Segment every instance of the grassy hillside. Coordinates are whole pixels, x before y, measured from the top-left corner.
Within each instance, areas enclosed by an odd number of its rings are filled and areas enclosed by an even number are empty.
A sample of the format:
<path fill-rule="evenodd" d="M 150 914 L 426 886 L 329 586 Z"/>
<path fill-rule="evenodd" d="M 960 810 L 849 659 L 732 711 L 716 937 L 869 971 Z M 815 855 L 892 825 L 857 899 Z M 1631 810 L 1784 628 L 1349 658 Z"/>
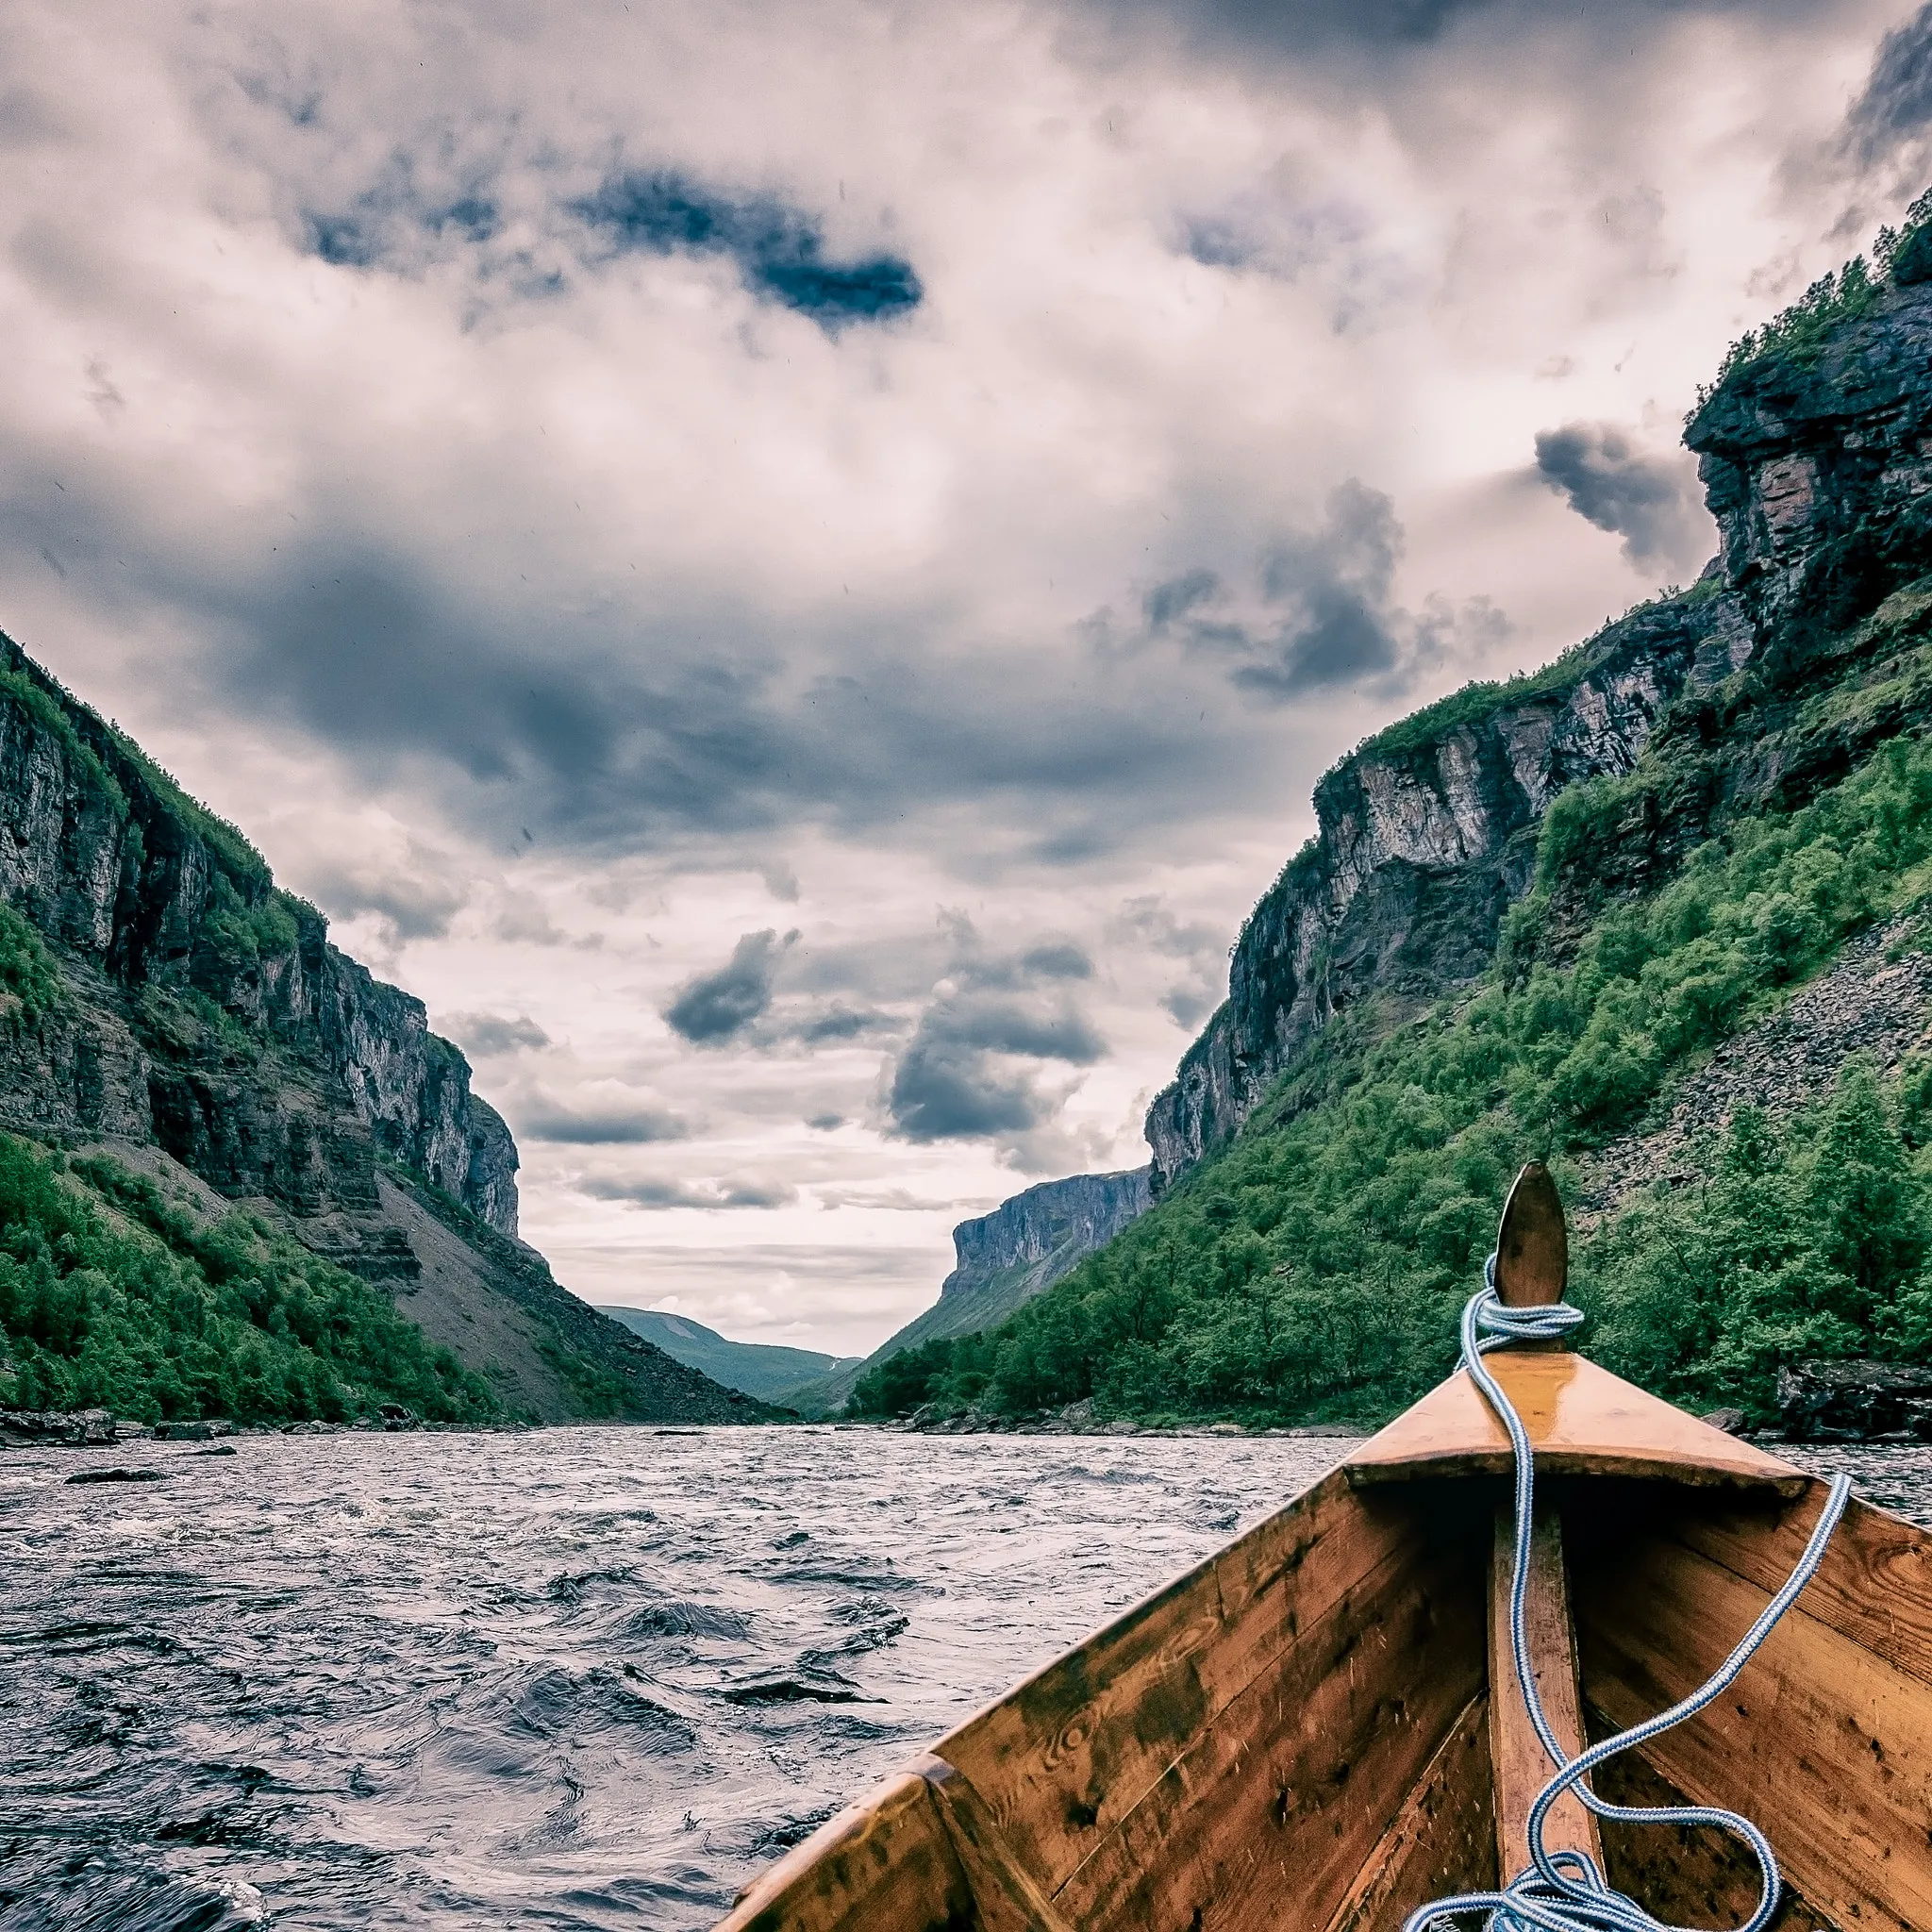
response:
<path fill-rule="evenodd" d="M 493 1417 L 499 1407 L 485 1385 L 399 1315 L 384 1293 L 306 1250 L 258 1216 L 235 1212 L 209 1225 L 153 1182 L 104 1155 L 69 1158 L 0 1134 L 0 1406 L 61 1409 L 96 1406 L 142 1421 L 211 1415 L 265 1423 L 314 1416 L 342 1420 L 397 1402 L 427 1420 L 463 1422 Z"/>
<path fill-rule="evenodd" d="M 1143 1419 L 1224 1414 L 1257 1422 L 1378 1419 L 1442 1374 L 1453 1360 L 1455 1319 L 1492 1240 L 1498 1207 L 1517 1164 L 1533 1154 L 1565 1166 L 1641 1117 L 1675 1074 L 1790 996 L 1856 929 L 1925 904 L 1932 882 L 1932 746 L 1918 739 L 1889 743 L 1804 809 L 1739 821 L 1695 848 L 1674 881 L 1636 902 L 1602 906 L 1566 965 L 1536 957 L 1567 860 L 1607 844 L 1655 769 L 1565 794 L 1544 824 L 1537 891 L 1511 914 L 1496 961 L 1479 986 L 1379 1041 L 1374 1012 L 1356 1010 L 1316 1040 L 1239 1139 L 1063 1283 L 999 1329 L 882 1364 L 857 1391 L 855 1412 L 894 1414 L 930 1398 L 1014 1415 L 1093 1396 L 1103 1410 Z M 1923 1356 L 1932 1344 L 1932 1276 L 1925 1268 L 1932 1173 L 1932 1061 L 1912 1058 L 1888 1081 L 1856 1060 L 1813 1106 L 1779 1125 L 1745 1109 L 1706 1155 L 1703 1189 L 1632 1200 L 1580 1243 L 1574 1294 L 1594 1316 L 1591 1354 L 1677 1399 L 1769 1412 L 1775 1362 L 1796 1356 Z"/>
<path fill-rule="evenodd" d="M 617 1306 L 601 1306 L 599 1310 L 677 1360 L 724 1385 L 766 1401 L 789 1401 L 791 1391 L 850 1365 L 855 1360 L 789 1346 L 737 1342 L 682 1315 Z"/>

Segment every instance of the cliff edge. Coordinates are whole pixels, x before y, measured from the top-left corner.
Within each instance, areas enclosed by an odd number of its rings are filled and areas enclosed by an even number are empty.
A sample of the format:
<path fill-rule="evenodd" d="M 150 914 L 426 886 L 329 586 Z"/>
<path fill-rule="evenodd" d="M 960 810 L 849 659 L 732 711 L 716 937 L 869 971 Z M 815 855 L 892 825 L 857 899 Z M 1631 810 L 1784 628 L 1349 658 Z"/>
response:
<path fill-rule="evenodd" d="M 125 735 L 69 694 L 10 639 L 0 640 L 0 954 L 36 978 L 32 995 L 0 994 L 0 1129 L 54 1151 L 107 1153 L 210 1224 L 232 1205 L 244 1207 L 317 1256 L 370 1284 L 484 1381 L 505 1411 L 551 1421 L 591 1415 L 691 1421 L 736 1421 L 761 1411 L 608 1321 L 557 1285 L 541 1257 L 517 1240 L 517 1149 L 503 1118 L 475 1092 L 461 1051 L 430 1031 L 424 1003 L 375 977 L 330 943 L 322 913 L 275 886 L 267 864 L 238 831 L 190 798 Z"/>

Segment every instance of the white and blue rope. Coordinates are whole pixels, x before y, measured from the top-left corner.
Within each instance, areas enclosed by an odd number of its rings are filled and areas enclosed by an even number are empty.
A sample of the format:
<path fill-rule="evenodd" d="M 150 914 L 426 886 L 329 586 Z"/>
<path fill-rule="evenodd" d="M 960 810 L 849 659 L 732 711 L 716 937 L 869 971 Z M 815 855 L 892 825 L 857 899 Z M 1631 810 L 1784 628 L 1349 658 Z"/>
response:
<path fill-rule="evenodd" d="M 1482 1356 L 1511 1341 L 1562 1339 L 1584 1321 L 1583 1311 L 1565 1304 L 1515 1309 L 1503 1304 L 1495 1291 L 1496 1256 L 1486 1263 L 1484 1289 L 1468 1302 L 1461 1320 L 1462 1364 L 1507 1431 L 1515 1459 L 1515 1529 L 1510 1628 L 1513 1661 L 1524 1706 L 1556 1774 L 1538 1794 L 1527 1818 L 1527 1835 L 1532 1865 L 1499 1890 L 1457 1894 L 1422 1907 L 1406 1920 L 1403 1932 L 1422 1932 L 1438 1920 L 1478 1911 L 1489 1913 L 1489 1932 L 1697 1932 L 1659 1922 L 1608 1884 L 1589 1856 L 1578 1849 L 1546 1851 L 1542 1838 L 1551 1810 L 1568 1790 L 1598 1817 L 1630 1824 L 1711 1825 L 1742 1839 L 1757 1861 L 1762 1890 L 1758 1907 L 1740 1932 L 1761 1932 L 1776 1909 L 1782 1885 L 1774 1855 L 1763 1832 L 1750 1819 L 1716 1806 L 1623 1807 L 1600 1799 L 1584 1781 L 1596 1767 L 1624 1750 L 1647 1742 L 1707 1707 L 1728 1688 L 1814 1574 L 1851 1492 L 1847 1476 L 1835 1476 L 1799 1564 L 1715 1674 L 1696 1691 L 1664 1711 L 1567 1759 L 1549 1724 L 1535 1686 L 1524 1626 L 1534 1499 L 1534 1453 L 1523 1423 Z"/>

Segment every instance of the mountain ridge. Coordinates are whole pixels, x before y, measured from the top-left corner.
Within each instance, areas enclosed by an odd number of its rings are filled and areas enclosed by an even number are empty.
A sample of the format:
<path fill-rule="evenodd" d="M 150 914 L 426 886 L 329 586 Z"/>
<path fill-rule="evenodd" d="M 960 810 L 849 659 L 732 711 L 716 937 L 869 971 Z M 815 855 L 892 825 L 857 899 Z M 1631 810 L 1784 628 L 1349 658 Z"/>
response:
<path fill-rule="evenodd" d="M 461 1051 L 431 1031 L 423 1002 L 375 976 L 330 943 L 322 913 L 275 886 L 268 865 L 239 831 L 190 797 L 129 739 L 72 695 L 10 639 L 0 637 L 0 1124 L 18 1187 L 0 1260 L 0 1388 L 51 1407 L 66 1396 L 147 1407 L 248 1402 L 292 1417 L 320 1402 L 365 1404 L 383 1389 L 383 1349 L 401 1348 L 425 1398 L 464 1415 L 731 1421 L 763 1413 L 597 1314 L 557 1284 L 542 1257 L 517 1238 L 516 1147 L 503 1118 L 475 1092 Z M 343 1334 L 389 1339 L 333 1357 L 322 1303 Z M 274 1374 L 233 1374 L 232 1351 L 273 1360 Z M 61 1238 L 96 1257 L 92 1272 L 62 1261 Z M 426 1341 L 402 1342 L 398 1318 Z"/>

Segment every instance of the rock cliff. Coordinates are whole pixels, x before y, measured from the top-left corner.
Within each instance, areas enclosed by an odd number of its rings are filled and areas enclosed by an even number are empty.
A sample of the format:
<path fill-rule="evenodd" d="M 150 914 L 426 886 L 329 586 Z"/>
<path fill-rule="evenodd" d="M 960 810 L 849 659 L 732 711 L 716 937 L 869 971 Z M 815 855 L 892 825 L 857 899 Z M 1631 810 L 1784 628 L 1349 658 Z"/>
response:
<path fill-rule="evenodd" d="M 264 1195 L 297 1214 L 375 1206 L 375 1160 L 383 1156 L 414 1169 L 499 1233 L 516 1233 L 516 1151 L 503 1120 L 470 1091 L 470 1069 L 458 1048 L 429 1033 L 423 1003 L 374 977 L 329 943 L 322 915 L 274 886 L 266 866 L 235 832 L 189 800 L 120 734 L 73 700 L 9 640 L 0 639 L 0 898 L 59 949 L 74 996 L 37 1016 L 8 1014 L 0 1044 L 0 1107 L 8 1124 L 38 1137 L 104 1134 L 157 1142 L 228 1196 Z"/>
<path fill-rule="evenodd" d="M 939 1300 L 863 1359 L 791 1391 L 786 1401 L 819 1412 L 841 1406 L 865 1370 L 901 1351 L 939 1338 L 976 1333 L 992 1326 L 1068 1274 L 1080 1259 L 1103 1246 L 1149 1207 L 1152 1197 L 1148 1168 L 1094 1175 L 1083 1174 L 1036 1185 L 1012 1197 L 991 1213 L 958 1224 L 953 1231 L 957 1264 L 942 1283 Z"/>
<path fill-rule="evenodd" d="M 1582 781 L 1620 777 L 1656 740 L 1661 774 L 1572 866 L 1598 889 L 1644 890 L 1732 811 L 1797 801 L 1845 771 L 1872 744 L 1932 714 L 1924 598 L 1907 591 L 1932 553 L 1932 286 L 1890 287 L 1799 342 L 1774 341 L 1729 372 L 1687 427 L 1721 534 L 1721 553 L 1692 590 L 1642 606 L 1535 677 L 1460 691 L 1369 741 L 1323 778 L 1314 794 L 1318 831 L 1256 907 L 1233 950 L 1228 994 L 1147 1116 L 1156 1192 L 1239 1130 L 1273 1082 L 1332 1018 L 1373 998 L 1379 1024 L 1391 1024 L 1479 973 L 1493 955 L 1504 913 L 1534 882 L 1540 826 L 1553 799 Z M 1560 934 L 1567 903 L 1559 879 L 1551 916 Z"/>
<path fill-rule="evenodd" d="M 1147 1168 L 1093 1175 L 1083 1174 L 1036 1185 L 1008 1199 L 990 1214 L 959 1224 L 953 1231 L 957 1264 L 941 1287 L 941 1307 L 951 1302 L 954 1316 L 973 1316 L 972 1324 L 932 1332 L 968 1333 L 995 1318 L 984 1311 L 997 1300 L 999 1315 L 1050 1285 L 1084 1256 L 1098 1249 L 1147 1208 L 1151 1198 Z"/>
<path fill-rule="evenodd" d="M 0 1128 L 58 1147 L 101 1146 L 160 1177 L 191 1178 L 208 1214 L 242 1201 L 277 1220 L 308 1247 L 391 1292 L 425 1331 L 487 1377 L 509 1408 L 550 1418 L 593 1413 L 722 1422 L 758 1410 L 570 1296 L 517 1236 L 517 1151 L 504 1120 L 472 1091 L 464 1056 L 429 1030 L 423 1002 L 381 981 L 329 942 L 322 914 L 280 889 L 242 835 L 189 798 L 124 735 L 69 694 L 9 640 L 0 637 L 0 963 L 21 964 L 44 941 L 49 983 L 0 994 Z"/>

